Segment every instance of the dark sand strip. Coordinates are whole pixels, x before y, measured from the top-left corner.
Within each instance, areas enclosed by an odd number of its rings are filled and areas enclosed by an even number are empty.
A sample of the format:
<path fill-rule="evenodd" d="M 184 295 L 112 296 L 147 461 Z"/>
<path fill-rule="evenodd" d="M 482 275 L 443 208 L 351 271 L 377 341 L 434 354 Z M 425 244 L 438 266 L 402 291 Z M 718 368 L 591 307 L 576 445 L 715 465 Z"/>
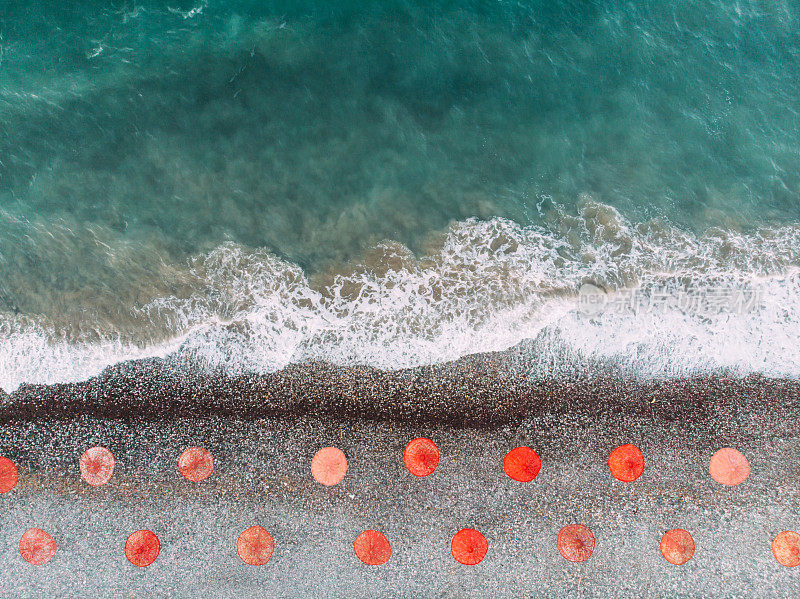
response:
<path fill-rule="evenodd" d="M 140 418 L 165 420 L 183 417 L 218 416 L 249 420 L 271 417 L 310 417 L 326 419 L 448 424 L 453 426 L 488 427 L 520 421 L 544 413 L 580 413 L 588 417 L 600 413 L 616 413 L 623 417 L 641 415 L 664 421 L 711 418 L 713 414 L 726 414 L 727 419 L 756 411 L 767 418 L 800 413 L 800 382 L 752 376 L 745 378 L 715 377 L 644 382 L 605 376 L 567 380 L 530 380 L 503 353 L 467 357 L 454 363 L 395 371 L 384 371 L 366 367 L 346 368 L 324 364 L 292 365 L 274 374 L 231 377 L 220 374 L 202 374 L 161 359 L 122 363 L 83 383 L 46 386 L 23 386 L 0 403 L 0 422 L 45 419 L 70 419 L 80 416 L 114 419 Z"/>

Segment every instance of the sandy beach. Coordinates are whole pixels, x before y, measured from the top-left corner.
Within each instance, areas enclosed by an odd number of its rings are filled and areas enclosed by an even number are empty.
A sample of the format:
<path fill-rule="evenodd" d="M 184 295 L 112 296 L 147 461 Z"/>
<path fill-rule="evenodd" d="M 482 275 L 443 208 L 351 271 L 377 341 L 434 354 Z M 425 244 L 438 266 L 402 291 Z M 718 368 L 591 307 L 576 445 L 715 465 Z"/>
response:
<path fill-rule="evenodd" d="M 2 589 L 15 596 L 155 596 L 406 597 L 523 596 L 774 597 L 800 585 L 796 572 L 775 562 L 770 543 L 779 531 L 798 528 L 800 468 L 797 464 L 800 384 L 762 378 L 709 378 L 643 383 L 627 380 L 532 381 L 520 375 L 502 354 L 470 357 L 453 364 L 393 372 L 314 365 L 296 366 L 271 375 L 233 379 L 180 372 L 171 364 L 152 362 L 122 364 L 83 384 L 21 388 L 3 402 L 0 454 L 14 459 L 21 473 L 18 487 L 0 497 L 5 508 L 1 519 Z M 254 523 L 266 527 L 276 540 L 275 556 L 265 566 L 247 567 L 235 554 L 237 534 Z M 749 479 L 734 488 L 718 484 L 708 474 L 709 459 L 721 447 L 735 447 L 746 455 L 753 469 Z M 583 563 L 568 563 L 557 552 L 555 539 L 561 527 L 576 522 L 591 527 L 597 542 L 593 555 Z M 77 465 L 81 452 L 94 444 L 110 448 L 118 464 L 109 483 L 93 489 L 81 481 Z M 341 483 L 329 488 L 314 482 L 308 466 L 316 450 L 335 445 L 347 455 L 348 471 Z M 420 435 L 436 441 L 442 462 L 431 476 L 412 477 L 403 466 L 403 447 Z M 35 568 L 21 560 L 17 547 L 21 533 L 34 526 L 49 530 L 59 547 L 51 562 Z M 639 445 L 646 459 L 644 474 L 632 484 L 613 479 L 606 465 L 610 451 L 624 442 Z M 462 566 L 450 556 L 450 538 L 464 527 L 479 529 L 489 541 L 488 555 L 478 566 Z M 163 545 L 160 557 L 146 569 L 130 565 L 122 551 L 127 534 L 144 527 L 157 533 Z M 519 445 L 531 446 L 542 457 L 542 472 L 530 484 L 513 481 L 502 472 L 505 452 Z M 359 532 L 380 529 L 392 543 L 392 557 L 384 566 L 366 566 L 356 559 L 352 544 Z M 214 475 L 198 484 L 185 480 L 177 470 L 178 455 L 188 446 L 206 446 L 215 457 Z M 670 565 L 659 553 L 660 536 L 670 528 L 689 529 L 698 548 L 692 560 L 683 566 Z"/>

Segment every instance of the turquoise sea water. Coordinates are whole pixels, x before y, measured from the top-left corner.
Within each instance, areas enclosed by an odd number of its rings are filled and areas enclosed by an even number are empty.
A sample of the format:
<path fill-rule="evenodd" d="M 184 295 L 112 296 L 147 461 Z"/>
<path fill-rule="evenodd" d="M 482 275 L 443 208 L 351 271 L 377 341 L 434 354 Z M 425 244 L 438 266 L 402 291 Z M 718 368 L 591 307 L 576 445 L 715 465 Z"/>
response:
<path fill-rule="evenodd" d="M 138 2 L 6 2 L 0 5 L 0 386 L 82 378 L 119 359 L 175 353 L 236 371 L 274 369 L 292 361 L 319 358 L 397 368 L 535 341 L 535 355 L 559 356 L 536 367 L 560 372 L 590 358 L 608 360 L 647 375 L 667 375 L 721 368 L 798 375 L 800 231 L 800 7 L 791 1 L 517 2 L 274 2 L 161 0 Z M 720 281 L 757 286 L 769 302 L 746 315 L 632 314 L 581 321 L 571 302 L 586 281 L 613 291 L 644 288 L 665 281 L 684 290 L 718 288 Z"/>

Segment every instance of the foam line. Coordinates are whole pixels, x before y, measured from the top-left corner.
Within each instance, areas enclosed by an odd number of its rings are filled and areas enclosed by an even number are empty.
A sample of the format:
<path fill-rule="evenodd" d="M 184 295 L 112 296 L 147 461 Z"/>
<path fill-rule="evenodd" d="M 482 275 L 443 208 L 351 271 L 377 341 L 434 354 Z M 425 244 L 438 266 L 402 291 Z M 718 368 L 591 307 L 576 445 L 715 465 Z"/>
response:
<path fill-rule="evenodd" d="M 133 335 L 82 342 L 66 341 L 58 333 L 32 320 L 8 317 L 0 324 L 0 385 L 11 391 L 23 382 L 46 383 L 82 380 L 122 360 L 171 355 L 232 374 L 273 372 L 293 363 L 322 360 L 341 365 L 367 365 L 389 370 L 450 361 L 471 354 L 518 348 L 533 376 L 570 376 L 603 365 L 635 377 L 674 377 L 717 372 L 795 377 L 800 373 L 800 346 L 795 342 L 800 328 L 800 230 L 796 225 L 747 233 L 718 229 L 699 236 L 662 222 L 631 223 L 609 206 L 586 200 L 578 218 L 555 213 L 544 227 L 524 227 L 502 218 L 456 222 L 426 255 L 418 257 L 399 244 L 387 242 L 371 250 L 358 264 L 347 264 L 323 281 L 320 277 L 309 279 L 299 267 L 262 250 L 226 244 L 192 262 L 190 274 L 202 283 L 189 298 L 164 297 L 131 310 L 135 319 L 165 323 L 161 343 L 147 343 Z M 585 285 L 602 290 L 603 310 L 586 306 Z"/>

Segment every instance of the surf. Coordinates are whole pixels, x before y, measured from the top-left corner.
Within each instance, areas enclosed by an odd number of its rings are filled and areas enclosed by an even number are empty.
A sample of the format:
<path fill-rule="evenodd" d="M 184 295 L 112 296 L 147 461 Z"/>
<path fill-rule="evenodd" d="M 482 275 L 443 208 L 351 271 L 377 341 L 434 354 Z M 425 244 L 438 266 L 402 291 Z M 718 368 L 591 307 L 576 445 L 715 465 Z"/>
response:
<path fill-rule="evenodd" d="M 338 365 L 365 365 L 391 370 L 452 361 L 471 354 L 512 350 L 518 353 L 531 377 L 570 377 L 601 367 L 639 378 L 680 377 L 718 372 L 793 377 L 800 375 L 800 349 L 794 341 L 800 323 L 800 226 L 764 227 L 747 232 L 714 228 L 699 235 L 660 219 L 632 223 L 612 207 L 585 197 L 576 216 L 557 207 L 544 216 L 545 225 L 522 225 L 503 218 L 460 220 L 427 240 L 424 253 L 416 254 L 398 242 L 380 242 L 355 260 L 313 274 L 265 249 L 227 243 L 191 259 L 184 278 L 195 282 L 193 292 L 183 296 L 166 295 L 131 308 L 126 332 L 74 335 L 30 316 L 0 316 L 0 385 L 11 391 L 22 383 L 50 383 L 83 380 L 120 361 L 150 357 L 171 357 L 208 369 L 220 369 L 229 374 L 274 372 L 290 364 L 321 360 Z M 602 291 L 601 306 L 587 303 L 586 288 Z"/>

